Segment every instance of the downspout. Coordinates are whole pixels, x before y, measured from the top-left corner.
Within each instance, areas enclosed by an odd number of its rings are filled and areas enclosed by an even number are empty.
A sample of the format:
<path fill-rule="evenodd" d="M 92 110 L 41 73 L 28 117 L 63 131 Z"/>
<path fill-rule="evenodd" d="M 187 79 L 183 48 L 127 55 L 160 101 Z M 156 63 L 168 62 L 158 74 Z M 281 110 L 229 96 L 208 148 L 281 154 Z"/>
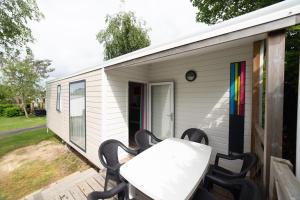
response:
<path fill-rule="evenodd" d="M 300 180 L 300 55 L 299 57 L 299 70 L 298 87 L 298 104 L 297 111 L 298 109 L 297 116 L 297 127 L 296 144 L 296 176 L 299 182 Z"/>

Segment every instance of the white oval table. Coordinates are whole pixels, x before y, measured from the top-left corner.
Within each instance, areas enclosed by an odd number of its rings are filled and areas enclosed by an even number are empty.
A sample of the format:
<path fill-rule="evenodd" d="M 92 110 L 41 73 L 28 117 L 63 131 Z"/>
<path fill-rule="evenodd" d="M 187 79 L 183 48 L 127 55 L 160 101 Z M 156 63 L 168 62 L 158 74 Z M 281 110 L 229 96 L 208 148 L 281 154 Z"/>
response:
<path fill-rule="evenodd" d="M 136 156 L 120 167 L 120 173 L 129 183 L 142 192 L 153 199 L 158 200 L 180 200 L 189 199 L 193 194 L 206 172 L 210 159 L 212 148 L 206 145 L 175 138 L 169 138 L 157 144 Z"/>

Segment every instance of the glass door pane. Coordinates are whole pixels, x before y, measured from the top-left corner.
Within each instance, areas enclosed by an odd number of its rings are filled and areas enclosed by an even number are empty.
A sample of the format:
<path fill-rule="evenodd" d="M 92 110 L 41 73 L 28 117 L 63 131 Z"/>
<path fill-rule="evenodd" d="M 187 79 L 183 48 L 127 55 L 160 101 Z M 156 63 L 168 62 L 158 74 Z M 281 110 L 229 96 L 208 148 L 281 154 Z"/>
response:
<path fill-rule="evenodd" d="M 159 139 L 164 139 L 175 136 L 174 135 L 174 101 L 173 82 L 167 82 L 165 83 L 154 83 L 150 84 L 150 116 L 151 114 L 150 121 L 151 130 Z"/>
<path fill-rule="evenodd" d="M 84 150 L 86 149 L 85 143 L 86 139 L 86 118 L 85 114 L 86 110 L 85 105 L 85 81 L 78 81 L 80 82 L 76 82 L 70 83 L 70 114 L 70 121 L 69 119 L 70 127 L 70 141 L 76 145 L 80 148 Z"/>

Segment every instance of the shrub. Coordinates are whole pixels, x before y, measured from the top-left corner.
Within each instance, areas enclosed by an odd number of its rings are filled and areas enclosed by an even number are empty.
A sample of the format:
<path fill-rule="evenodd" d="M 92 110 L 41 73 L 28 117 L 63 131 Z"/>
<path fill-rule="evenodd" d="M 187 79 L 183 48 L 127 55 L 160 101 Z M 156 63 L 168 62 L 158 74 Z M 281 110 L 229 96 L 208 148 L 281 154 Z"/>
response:
<path fill-rule="evenodd" d="M 4 111 L 4 116 L 9 117 L 21 116 L 20 115 L 20 111 L 19 107 L 7 107 L 9 108 L 5 108 Z"/>
<path fill-rule="evenodd" d="M 11 104 L 0 104 L 0 116 L 5 116 L 4 111 L 6 108 L 10 108 L 15 106 Z"/>

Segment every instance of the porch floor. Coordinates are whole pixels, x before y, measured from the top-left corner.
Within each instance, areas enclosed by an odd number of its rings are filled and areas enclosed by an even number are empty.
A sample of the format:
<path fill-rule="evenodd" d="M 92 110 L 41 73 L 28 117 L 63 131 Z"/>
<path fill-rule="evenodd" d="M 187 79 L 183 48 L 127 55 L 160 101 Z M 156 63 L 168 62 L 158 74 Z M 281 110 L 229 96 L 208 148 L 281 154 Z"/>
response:
<path fill-rule="evenodd" d="M 87 200 L 87 195 L 93 191 L 103 191 L 105 176 L 105 171 L 98 172 L 92 168 L 91 168 L 81 172 L 77 172 L 68 176 L 63 179 L 56 182 L 23 198 L 23 200 Z M 218 187 L 214 187 L 213 192 L 217 199 L 224 200 L 229 200 L 233 199 L 231 194 Z M 150 198 L 145 196 L 145 195 L 138 191 L 136 191 L 136 199 L 143 200 L 150 200 Z M 108 187 L 112 187 L 111 183 Z M 116 197 L 111 199 L 117 199 Z"/>

